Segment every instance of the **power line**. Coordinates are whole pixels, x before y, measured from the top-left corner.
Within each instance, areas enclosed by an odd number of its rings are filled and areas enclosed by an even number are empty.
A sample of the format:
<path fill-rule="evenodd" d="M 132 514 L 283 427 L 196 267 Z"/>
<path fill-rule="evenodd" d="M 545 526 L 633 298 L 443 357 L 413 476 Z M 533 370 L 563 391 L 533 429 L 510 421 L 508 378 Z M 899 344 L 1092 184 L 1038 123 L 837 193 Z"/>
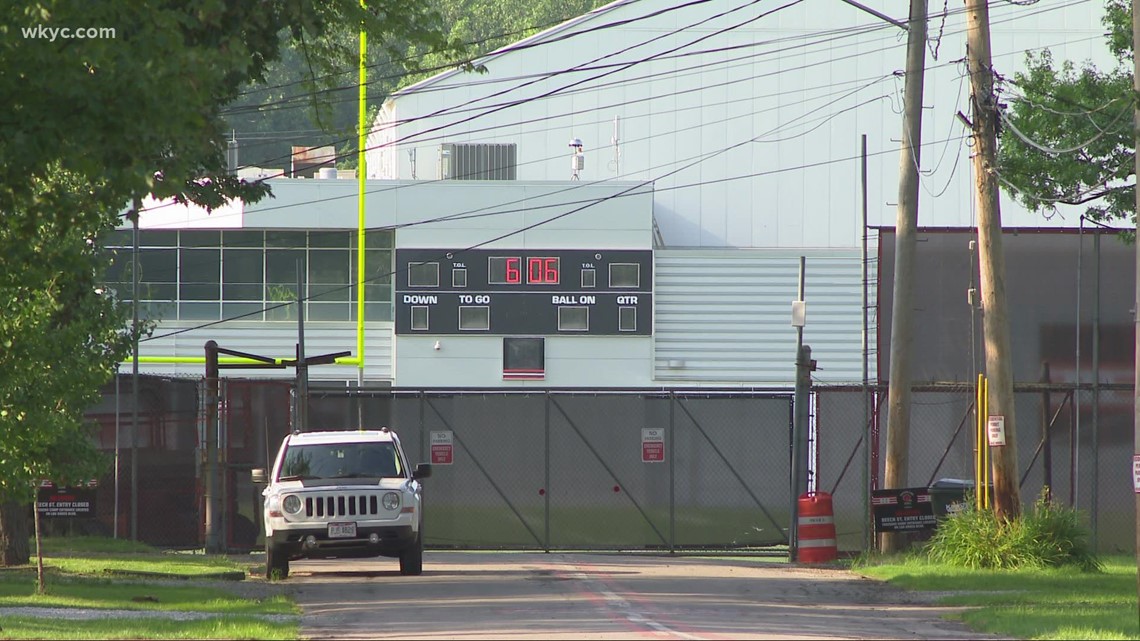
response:
<path fill-rule="evenodd" d="M 1058 7 L 1049 7 L 1034 13 L 1040 13 L 1044 11 L 1048 11 L 1053 10 L 1057 8 L 1064 8 L 1062 7 L 1067 6 L 1084 3 L 1089 0 L 1077 0 L 1076 2 L 1072 2 L 1063 4 Z M 517 104 L 523 104 L 530 101 L 538 99 L 538 97 L 534 98 L 529 98 L 525 100 L 515 103 L 511 103 L 507 106 L 514 106 Z M 391 145 L 394 146 L 401 141 L 395 141 L 381 146 Z M 447 126 L 451 126 L 451 124 L 435 128 L 437 129 L 441 129 Z M 368 148 L 368 150 L 377 148 L 377 146 L 373 146 Z M 474 116 L 472 117 L 465 120 L 471 120 L 479 116 Z M 557 89 L 555 92 L 548 92 L 551 94 L 557 93 Z M 420 132 L 416 135 L 422 134 L 427 132 Z M 486 115 L 486 111 L 484 113 L 479 115 Z M 424 116 L 420 118 L 428 117 L 429 116 Z M 787 7 L 782 7 L 779 9 L 786 8 Z M 162 207 L 166 205 L 161 205 L 159 207 Z M 153 210 L 152 211 L 158 207 L 150 209 Z M 453 124 L 459 124 L 457 123 L 450 123 Z M 410 120 L 406 122 L 412 122 Z M 414 120 L 421 119 L 418 118 Z M 464 122 L 463 120 L 459 122 Z M 492 127 L 488 129 L 493 129 Z M 422 140 L 418 142 L 423 142 Z"/>
<path fill-rule="evenodd" d="M 693 157 L 690 162 L 656 177 L 638 183 L 617 193 L 591 200 L 571 210 L 472 245 L 459 251 L 467 251 L 491 244 L 574 214 L 607 201 L 637 192 L 658 180 L 674 175 L 708 160 L 745 145 L 760 142 L 762 137 L 777 131 L 786 125 L 780 125 L 760 135 L 755 136 L 724 148 Z M 254 311 L 249 313 L 188 328 L 184 328 L 156 336 L 150 337 L 144 340 L 155 340 L 230 321 L 255 315 L 259 312 Z M 362 285 L 367 282 L 389 278 L 401 270 L 397 269 L 393 272 L 322 292 L 321 295 L 327 295 L 336 291 Z M 831 102 L 827 106 L 857 93 L 874 83 L 869 83 L 863 87 L 858 88 Z M 748 178 L 773 173 L 778 173 L 785 170 L 774 170 L 770 172 L 758 172 L 752 175 L 735 177 L 731 180 Z M 702 180 L 696 184 L 701 186 L 726 182 L 731 179 L 721 179 L 717 180 Z M 298 297 L 298 302 L 309 300 L 313 297 Z M 449 218 L 442 217 L 429 222 L 438 222 Z M 795 122 L 804 118 L 805 114 L 790 121 Z M 857 108 L 866 102 L 854 106 L 850 109 Z M 833 113 L 827 120 L 838 115 Z M 425 221 L 416 224 L 431 224 Z M 276 305 L 271 308 L 281 307 Z"/>
<path fill-rule="evenodd" d="M 542 95 L 507 103 L 501 103 L 495 106 L 499 108 L 489 111 L 483 112 L 475 116 L 436 127 L 436 128 L 408 136 L 402 139 L 386 143 L 380 146 L 394 146 L 402 142 L 408 138 L 424 134 L 436 130 L 444 129 L 491 113 L 513 106 L 520 104 L 525 104 L 535 100 L 543 99 L 552 95 L 568 95 L 571 93 L 564 90 L 568 87 L 563 87 L 547 93 L 550 95 Z M 1044 8 L 1037 11 L 1019 16 L 1011 17 L 1006 20 L 1000 20 L 992 21 L 993 24 L 999 24 L 1046 12 L 1064 8 L 1088 2 L 1090 0 L 1074 0 L 1074 1 L 1062 3 L 1058 5 Z M 464 105 L 449 107 L 430 114 L 427 114 L 403 121 L 398 122 L 397 124 L 407 124 L 419 120 L 434 117 L 442 113 L 449 112 L 456 113 L 460 111 L 459 107 L 463 106 L 468 103 L 464 103 Z M 839 30 L 834 30 L 824 33 L 841 33 L 845 31 L 855 33 L 863 27 L 856 27 L 855 29 L 847 28 Z M 544 78 L 551 77 L 572 70 L 576 68 L 571 68 L 568 70 L 560 70 L 539 76 Z M 870 30 L 879 30 L 886 29 L 888 25 L 876 26 Z M 581 84 L 590 80 L 610 74 L 606 73 L 595 77 L 575 84 Z M 619 64 L 619 68 L 611 71 L 611 73 L 624 67 L 630 63 Z M 659 53 L 657 58 L 662 59 L 667 58 Z M 345 139 L 338 142 L 350 142 L 352 139 Z M 366 149 L 371 150 L 377 148 L 377 146 L 371 146 Z M 581 69 L 591 68 L 592 67 L 580 65 Z M 824 41 L 825 44 L 833 42 L 834 39 Z M 964 11 L 964 9 L 959 9 L 954 11 L 956 13 Z M 634 46 L 639 46 L 646 43 L 644 42 Z M 644 60 L 635 62 L 641 63 Z M 745 47 L 751 45 L 741 45 Z M 524 83 L 528 85 L 534 83 Z M 461 84 L 456 86 L 466 86 Z M 960 31 L 955 33 L 962 33 Z"/>

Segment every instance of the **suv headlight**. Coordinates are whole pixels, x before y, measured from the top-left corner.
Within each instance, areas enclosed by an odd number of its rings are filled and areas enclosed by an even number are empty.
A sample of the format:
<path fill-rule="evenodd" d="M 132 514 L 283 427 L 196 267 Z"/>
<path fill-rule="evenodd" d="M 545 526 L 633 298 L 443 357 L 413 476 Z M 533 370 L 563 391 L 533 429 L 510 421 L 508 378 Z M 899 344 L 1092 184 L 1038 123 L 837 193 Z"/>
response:
<path fill-rule="evenodd" d="M 287 495 L 282 502 L 282 508 L 286 513 L 295 515 L 302 509 L 302 503 L 299 497 L 295 495 Z"/>
<path fill-rule="evenodd" d="M 400 495 L 395 492 L 389 492 L 384 495 L 382 501 L 383 507 L 388 510 L 397 510 L 400 506 Z"/>

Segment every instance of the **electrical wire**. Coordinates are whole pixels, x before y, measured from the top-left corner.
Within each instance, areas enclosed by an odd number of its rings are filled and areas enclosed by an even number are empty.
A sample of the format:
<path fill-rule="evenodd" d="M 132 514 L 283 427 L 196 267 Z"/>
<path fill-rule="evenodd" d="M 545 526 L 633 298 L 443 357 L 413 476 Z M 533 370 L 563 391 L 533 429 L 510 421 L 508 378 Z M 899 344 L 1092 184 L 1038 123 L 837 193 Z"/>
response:
<path fill-rule="evenodd" d="M 1055 148 L 1044 145 L 1033 140 L 1020 131 L 1008 116 L 1003 109 L 997 109 L 997 114 L 1003 123 L 1023 142 L 1030 147 L 1051 155 L 1060 155 L 1082 150 L 1103 137 L 1109 133 L 1114 133 L 1111 129 L 1098 131 L 1093 137 L 1075 146 L 1063 148 Z M 1130 108 L 1122 111 L 1109 123 L 1110 127 L 1123 119 L 1124 115 L 1133 113 Z"/>
<path fill-rule="evenodd" d="M 617 198 L 639 192 L 647 186 L 732 150 L 752 143 L 761 142 L 763 137 L 775 132 L 787 125 L 803 119 L 808 114 L 803 114 L 762 134 L 739 142 L 724 148 L 696 156 L 683 165 L 656 177 L 641 181 L 616 193 L 594 199 L 570 210 L 469 246 L 456 252 L 467 251 L 491 244 L 574 214 L 589 208 Z M 156 336 L 149 337 L 142 340 L 154 340 L 183 333 L 229 321 L 252 316 L 259 312 L 255 311 L 249 313 L 188 328 L 184 328 Z M 715 180 L 700 180 L 696 185 L 703 186 L 775 173 L 780 173 L 787 169 L 779 169 L 768 172 L 759 172 L 755 174 Z M 341 287 L 326 290 L 320 294 L 325 295 L 376 280 L 386 280 L 401 270 L 395 271 Z M 828 106 L 853 95 L 871 84 L 851 91 L 821 108 Z M 306 301 L 313 297 L 300 297 L 298 301 Z M 829 117 L 832 118 L 848 110 L 843 110 Z M 854 109 L 867 103 L 863 102 L 849 109 Z M 431 222 L 446 219 L 442 217 Z M 430 224 L 426 221 L 417 224 Z M 810 167 L 816 165 L 804 165 Z"/>
<path fill-rule="evenodd" d="M 1067 4 L 1069 5 L 1075 5 L 1075 3 L 1080 3 L 1087 0 L 1081 0 L 1077 2 L 1071 2 Z M 152 211 L 157 208 L 150 208 Z M 1044 9 L 1047 10 L 1052 10 L 1050 9 Z M 162 206 L 166 206 L 164 205 L 159 205 Z"/>
<path fill-rule="evenodd" d="M 1006 20 L 992 20 L 991 24 L 999 24 L 1026 17 L 1033 16 L 1050 11 L 1067 8 L 1068 7 L 1086 3 L 1090 0 L 1072 0 L 1072 1 L 1061 3 L 1057 5 L 1043 8 L 1031 13 L 1009 18 Z M 516 105 L 517 104 L 524 104 L 531 101 L 543 98 L 548 96 L 538 96 L 507 104 L 503 108 Z M 427 114 L 405 121 L 403 121 L 399 124 L 406 124 L 412 121 L 432 117 L 436 114 Z M 445 125 L 441 125 L 438 129 L 449 127 L 456 124 L 460 124 L 467 121 L 462 119 L 461 121 L 450 123 Z M 384 143 L 382 145 L 390 145 L 394 146 L 404 140 L 400 140 Z M 549 75 L 556 75 L 560 73 L 564 73 L 568 70 L 561 70 L 559 71 L 553 72 Z M 549 93 L 552 94 L 558 93 L 562 90 L 556 90 Z M 349 142 L 352 140 L 347 138 L 340 142 Z M 887 25 L 880 27 L 876 27 L 876 29 L 885 29 Z M 375 149 L 377 146 L 371 146 L 367 150 Z M 955 12 L 961 12 L 965 9 L 957 10 Z M 453 106 L 450 110 L 456 110 Z M 471 119 L 480 116 L 473 116 Z M 418 135 L 426 132 L 419 132 Z M 550 76 L 542 76 L 546 77 Z"/>

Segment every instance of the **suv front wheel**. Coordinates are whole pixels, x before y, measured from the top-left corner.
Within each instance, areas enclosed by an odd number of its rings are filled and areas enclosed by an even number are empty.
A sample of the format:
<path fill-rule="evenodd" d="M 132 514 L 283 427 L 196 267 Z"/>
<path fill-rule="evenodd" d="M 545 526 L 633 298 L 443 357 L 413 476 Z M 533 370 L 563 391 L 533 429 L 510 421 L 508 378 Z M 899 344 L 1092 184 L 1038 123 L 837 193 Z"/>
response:
<path fill-rule="evenodd" d="M 272 543 L 266 543 L 266 578 L 270 580 L 283 580 L 287 578 L 289 573 L 289 559 L 284 549 L 273 545 Z"/>
<path fill-rule="evenodd" d="M 401 553 L 399 558 L 401 574 L 407 576 L 416 576 L 422 574 L 423 550 L 423 529 L 421 525 L 415 544 Z"/>

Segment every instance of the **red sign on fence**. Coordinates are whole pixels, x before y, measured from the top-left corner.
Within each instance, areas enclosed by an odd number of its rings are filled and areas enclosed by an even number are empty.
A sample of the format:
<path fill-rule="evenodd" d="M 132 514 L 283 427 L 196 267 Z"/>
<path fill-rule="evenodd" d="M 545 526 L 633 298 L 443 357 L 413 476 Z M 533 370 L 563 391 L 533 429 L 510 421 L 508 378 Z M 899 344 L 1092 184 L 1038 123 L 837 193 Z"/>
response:
<path fill-rule="evenodd" d="M 664 428 L 642 428 L 642 461 L 647 463 L 652 462 L 663 462 L 665 453 L 664 432 Z"/>
<path fill-rule="evenodd" d="M 453 435 L 452 431 L 432 431 L 430 434 L 430 442 L 431 462 L 436 465 L 451 465 L 453 462 Z"/>

